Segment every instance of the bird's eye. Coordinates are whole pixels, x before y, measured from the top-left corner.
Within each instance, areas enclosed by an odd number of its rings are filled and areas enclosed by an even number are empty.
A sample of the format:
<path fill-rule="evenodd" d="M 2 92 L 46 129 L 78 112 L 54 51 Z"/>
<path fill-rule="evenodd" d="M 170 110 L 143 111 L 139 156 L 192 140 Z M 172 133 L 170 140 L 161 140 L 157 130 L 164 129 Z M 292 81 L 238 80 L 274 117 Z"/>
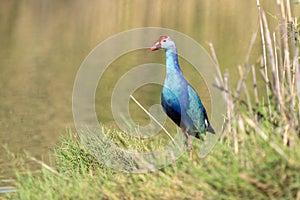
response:
<path fill-rule="evenodd" d="M 166 42 L 165 38 L 163 41 L 164 42 Z"/>

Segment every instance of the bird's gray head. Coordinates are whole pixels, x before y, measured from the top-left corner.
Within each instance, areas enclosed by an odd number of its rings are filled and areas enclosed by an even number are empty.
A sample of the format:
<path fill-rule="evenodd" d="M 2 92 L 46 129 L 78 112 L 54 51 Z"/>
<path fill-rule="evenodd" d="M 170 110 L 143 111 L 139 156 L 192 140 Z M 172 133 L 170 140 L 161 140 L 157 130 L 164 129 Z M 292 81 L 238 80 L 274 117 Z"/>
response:
<path fill-rule="evenodd" d="M 174 41 L 168 36 L 161 36 L 155 43 L 151 48 L 152 52 L 153 51 L 160 49 L 168 50 L 172 50 L 176 51 L 176 46 Z"/>

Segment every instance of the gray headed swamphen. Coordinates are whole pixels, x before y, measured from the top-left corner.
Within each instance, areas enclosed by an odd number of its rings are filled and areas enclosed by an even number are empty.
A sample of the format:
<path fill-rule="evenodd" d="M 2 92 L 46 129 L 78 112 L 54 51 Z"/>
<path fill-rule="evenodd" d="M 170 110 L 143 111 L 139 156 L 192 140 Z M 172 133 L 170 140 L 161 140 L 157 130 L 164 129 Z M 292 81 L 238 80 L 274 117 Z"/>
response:
<path fill-rule="evenodd" d="M 189 146 L 190 150 L 190 155 L 192 158 L 192 136 L 200 139 L 202 135 L 205 135 L 207 131 L 215 135 L 215 132 L 210 123 L 208 119 L 206 111 L 198 95 L 191 85 L 187 81 L 182 73 L 178 62 L 178 58 L 176 46 L 174 41 L 168 36 L 161 36 L 152 47 L 151 50 L 154 51 L 160 49 L 164 49 L 166 54 L 166 76 L 165 78 L 161 96 L 161 103 L 163 108 L 165 112 L 182 130 L 185 136 L 185 144 Z M 189 145 L 188 142 L 188 137 L 189 139 Z"/>

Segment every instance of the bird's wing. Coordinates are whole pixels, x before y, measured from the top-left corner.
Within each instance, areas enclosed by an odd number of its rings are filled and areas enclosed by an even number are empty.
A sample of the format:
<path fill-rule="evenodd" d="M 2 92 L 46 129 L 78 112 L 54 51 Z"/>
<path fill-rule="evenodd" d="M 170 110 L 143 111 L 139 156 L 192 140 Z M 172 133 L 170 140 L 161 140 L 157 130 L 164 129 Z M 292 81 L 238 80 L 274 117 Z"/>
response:
<path fill-rule="evenodd" d="M 181 108 L 179 100 L 173 92 L 167 88 L 163 88 L 163 90 L 161 98 L 161 103 L 164 110 L 169 117 L 179 126 L 180 126 L 181 122 Z"/>
<path fill-rule="evenodd" d="M 209 124 L 205 108 L 204 108 L 198 95 L 193 88 L 192 88 L 189 84 L 187 88 L 188 92 L 188 97 L 189 105 L 187 110 L 187 114 L 193 123 L 193 125 L 196 130 L 193 130 L 202 133 L 206 131 L 207 127 L 206 128 L 206 124 Z"/>

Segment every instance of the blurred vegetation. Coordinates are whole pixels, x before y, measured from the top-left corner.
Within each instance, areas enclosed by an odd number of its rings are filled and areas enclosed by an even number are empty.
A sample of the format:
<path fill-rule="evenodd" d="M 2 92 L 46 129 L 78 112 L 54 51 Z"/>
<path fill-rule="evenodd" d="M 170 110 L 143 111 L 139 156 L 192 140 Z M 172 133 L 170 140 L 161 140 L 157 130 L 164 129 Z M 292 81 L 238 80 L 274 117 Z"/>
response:
<path fill-rule="evenodd" d="M 177 30 L 191 37 L 206 48 L 206 42 L 208 41 L 214 44 L 223 71 L 227 68 L 234 73 L 236 65 L 243 62 L 251 36 L 256 24 L 256 17 L 256 7 L 254 1 L 248 1 L 228 0 L 224 1 L 214 0 L 193 0 L 187 1 L 159 0 L 155 2 L 148 0 L 116 0 L 112 1 L 102 0 L 92 0 L 87 3 L 81 0 L 65 1 L 57 0 L 29 1 L 2 0 L 0 8 L 0 74 L 0 119 L 0 139 L 2 143 L 7 144 L 14 153 L 25 149 L 40 159 L 48 157 L 49 148 L 57 143 L 60 135 L 64 134 L 65 127 L 73 128 L 72 103 L 72 91 L 75 77 L 78 69 L 83 60 L 96 45 L 113 35 L 135 28 L 148 27 L 162 27 Z M 115 61 L 106 72 L 101 80 L 104 86 L 97 88 L 96 107 L 99 120 L 111 128 L 116 128 L 109 109 L 112 86 L 123 74 L 136 65 L 154 61 L 164 63 L 163 52 L 155 54 L 145 51 L 133 52 Z M 159 103 L 160 88 L 149 88 L 141 88 L 135 95 L 145 107 Z M 202 88 L 200 78 L 195 78 L 192 68 L 182 60 L 184 73 L 192 84 L 198 91 Z M 131 113 L 136 121 L 142 124 L 149 121 L 148 116 L 139 114 L 133 106 Z M 0 176 L 8 176 L 6 161 L 1 159 L 7 153 L 0 147 L 0 165 L 4 172 Z M 270 13 L 276 13 L 276 7 L 273 0 L 263 0 L 264 5 Z M 209 94 L 202 91 L 202 100 L 209 105 Z M 251 58 L 256 59 L 260 52 L 260 48 L 252 51 Z M 272 23 L 277 21 L 272 15 Z M 149 41 L 150 47 L 154 41 Z"/>
<path fill-rule="evenodd" d="M 69 132 L 69 136 L 62 139 L 62 145 L 56 147 L 55 153 L 56 161 L 53 168 L 42 167 L 41 173 L 35 174 L 27 170 L 26 166 L 18 165 L 18 170 L 26 173 L 17 173 L 16 193 L 7 194 L 7 199 L 154 199 L 300 199 L 300 128 L 300 109 L 299 104 L 300 96 L 299 43 L 299 31 L 298 19 L 293 17 L 290 6 L 289 1 L 280 1 L 278 5 L 278 27 L 275 32 L 270 31 L 264 10 L 258 4 L 258 28 L 253 37 L 260 36 L 262 52 L 261 58 L 255 66 L 247 63 L 239 67 L 239 79 L 235 85 L 230 84 L 230 73 L 225 72 L 223 76 L 218 77 L 218 87 L 223 91 L 227 107 L 226 123 L 224 125 L 224 132 L 219 142 L 210 154 L 202 160 L 195 155 L 191 160 L 187 152 L 172 164 L 156 172 L 141 174 L 132 174 L 115 171 L 99 163 L 80 142 L 75 133 Z M 257 77 L 259 72 L 263 78 L 265 90 L 262 94 L 257 89 Z M 131 148 L 142 149 L 148 148 L 147 144 L 140 143 L 138 145 L 132 143 Z M 122 137 L 123 133 L 116 131 L 107 131 L 115 138 Z M 195 145 L 194 150 L 196 153 L 200 146 Z M 250 86 L 245 83 L 246 79 L 251 82 Z M 14 158 L 20 161 L 27 158 Z M 251 99 L 249 93 L 254 93 Z"/>

